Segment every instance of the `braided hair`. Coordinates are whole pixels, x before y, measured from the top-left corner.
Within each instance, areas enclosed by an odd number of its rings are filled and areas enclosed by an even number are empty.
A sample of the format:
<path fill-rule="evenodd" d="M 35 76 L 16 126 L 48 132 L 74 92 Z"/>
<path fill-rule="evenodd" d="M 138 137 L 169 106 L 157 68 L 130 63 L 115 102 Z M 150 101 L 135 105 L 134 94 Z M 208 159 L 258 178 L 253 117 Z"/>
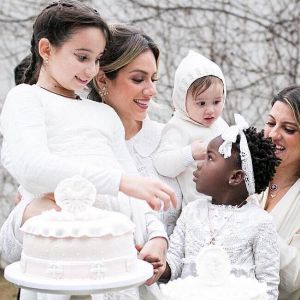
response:
<path fill-rule="evenodd" d="M 54 2 L 50 4 L 45 8 L 42 11 L 37 17 L 33 26 L 33 34 L 31 40 L 31 61 L 24 75 L 24 82 L 30 84 L 35 84 L 43 61 L 39 53 L 38 47 L 39 41 L 43 38 L 47 38 L 52 45 L 56 47 L 60 46 L 69 39 L 76 29 L 90 27 L 95 27 L 102 30 L 108 42 L 110 36 L 110 32 L 107 24 L 101 17 L 97 11 L 84 4 L 79 1 L 73 0 L 59 0 L 61 1 Z"/>
<path fill-rule="evenodd" d="M 252 160 L 253 170 L 255 182 L 255 192 L 259 194 L 265 190 L 274 176 L 276 171 L 276 167 L 279 165 L 281 160 L 275 156 L 275 152 L 276 148 L 271 139 L 264 137 L 263 131 L 257 132 L 257 129 L 253 127 L 249 127 L 248 129 L 244 130 Z M 240 136 L 238 136 L 236 143 L 233 144 L 233 151 L 240 153 L 240 149 L 239 145 L 240 141 Z M 241 164 L 240 155 L 237 155 L 239 168 L 241 168 Z"/>

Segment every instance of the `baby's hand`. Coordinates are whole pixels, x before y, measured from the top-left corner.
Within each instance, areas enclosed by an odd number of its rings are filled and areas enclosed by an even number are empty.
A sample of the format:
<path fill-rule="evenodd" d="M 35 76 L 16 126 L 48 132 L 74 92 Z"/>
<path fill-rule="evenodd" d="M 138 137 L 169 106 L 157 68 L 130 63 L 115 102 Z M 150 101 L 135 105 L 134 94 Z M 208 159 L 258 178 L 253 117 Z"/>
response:
<path fill-rule="evenodd" d="M 195 140 L 191 145 L 192 155 L 195 161 L 200 160 L 204 160 L 206 156 L 207 144 L 202 141 L 199 139 L 197 140 Z"/>

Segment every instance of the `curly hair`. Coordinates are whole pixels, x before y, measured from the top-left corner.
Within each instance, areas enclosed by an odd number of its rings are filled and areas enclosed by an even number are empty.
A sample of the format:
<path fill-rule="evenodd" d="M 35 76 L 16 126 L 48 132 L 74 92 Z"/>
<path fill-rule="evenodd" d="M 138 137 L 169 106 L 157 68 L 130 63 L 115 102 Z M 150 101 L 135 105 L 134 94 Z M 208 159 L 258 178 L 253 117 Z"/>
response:
<path fill-rule="evenodd" d="M 257 129 L 253 127 L 244 130 L 248 145 L 251 155 L 254 175 L 255 183 L 255 192 L 259 194 L 265 190 L 274 176 L 276 171 L 276 167 L 279 165 L 281 160 L 275 156 L 275 146 L 270 138 L 264 138 L 263 131 L 257 132 Z M 240 136 L 238 136 L 237 140 L 233 147 L 234 151 L 240 153 L 240 149 L 239 145 L 240 141 Z M 237 155 L 239 161 L 238 163 L 240 168 L 241 166 L 240 155 Z"/>

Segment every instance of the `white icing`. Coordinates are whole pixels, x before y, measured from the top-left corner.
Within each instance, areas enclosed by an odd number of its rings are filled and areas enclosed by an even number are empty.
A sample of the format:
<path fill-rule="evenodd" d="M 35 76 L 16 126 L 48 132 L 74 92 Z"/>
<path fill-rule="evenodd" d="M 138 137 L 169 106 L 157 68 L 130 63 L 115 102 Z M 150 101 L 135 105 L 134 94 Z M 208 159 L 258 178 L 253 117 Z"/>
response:
<path fill-rule="evenodd" d="M 63 181 L 59 184 L 55 192 L 55 197 L 59 198 L 58 202 L 62 209 L 61 211 L 49 210 L 26 221 L 21 229 L 24 233 L 23 242 L 23 248 L 21 260 L 22 270 L 29 275 L 51 279 L 91 279 L 98 280 L 113 277 L 123 276 L 129 273 L 135 272 L 137 265 L 137 252 L 135 248 L 133 236 L 135 226 L 126 215 L 116 212 L 103 210 L 91 206 L 95 199 L 96 195 L 93 185 L 81 177 L 74 177 Z"/>
<path fill-rule="evenodd" d="M 73 176 L 75 177 L 65 179 L 58 184 L 55 190 L 54 194 L 56 203 L 62 208 L 62 210 L 68 211 L 75 214 L 77 213 L 82 214 L 88 207 L 93 205 L 95 201 L 96 197 L 96 189 L 94 185 L 90 182 L 84 178 L 79 176 Z"/>
<path fill-rule="evenodd" d="M 231 268 L 230 261 L 228 255 L 224 249 L 215 245 L 211 245 L 203 248 L 199 253 L 196 259 L 196 267 L 198 275 L 197 277 L 189 276 L 183 279 L 180 278 L 176 280 L 171 281 L 167 284 L 161 284 L 162 300 L 221 300 L 267 300 L 266 285 L 265 283 L 260 283 L 254 279 L 242 277 L 238 278 L 230 274 Z"/>

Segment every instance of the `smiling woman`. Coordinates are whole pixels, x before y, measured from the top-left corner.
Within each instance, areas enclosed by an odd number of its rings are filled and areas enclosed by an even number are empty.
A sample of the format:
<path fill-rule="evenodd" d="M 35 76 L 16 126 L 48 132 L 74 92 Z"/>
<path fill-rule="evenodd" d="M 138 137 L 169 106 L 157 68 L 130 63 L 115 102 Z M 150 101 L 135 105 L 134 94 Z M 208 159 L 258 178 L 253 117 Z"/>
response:
<path fill-rule="evenodd" d="M 272 106 L 265 125 L 264 132 L 266 137 L 270 137 L 276 146 L 276 156 L 282 160 L 273 179 L 270 183 L 269 188 L 266 192 L 261 195 L 260 200 L 264 209 L 268 211 L 274 218 L 279 236 L 281 258 L 279 295 L 279 299 L 298 300 L 300 296 L 300 150 L 300 86 L 292 86 L 283 90 L 275 96 L 272 102 Z"/>

